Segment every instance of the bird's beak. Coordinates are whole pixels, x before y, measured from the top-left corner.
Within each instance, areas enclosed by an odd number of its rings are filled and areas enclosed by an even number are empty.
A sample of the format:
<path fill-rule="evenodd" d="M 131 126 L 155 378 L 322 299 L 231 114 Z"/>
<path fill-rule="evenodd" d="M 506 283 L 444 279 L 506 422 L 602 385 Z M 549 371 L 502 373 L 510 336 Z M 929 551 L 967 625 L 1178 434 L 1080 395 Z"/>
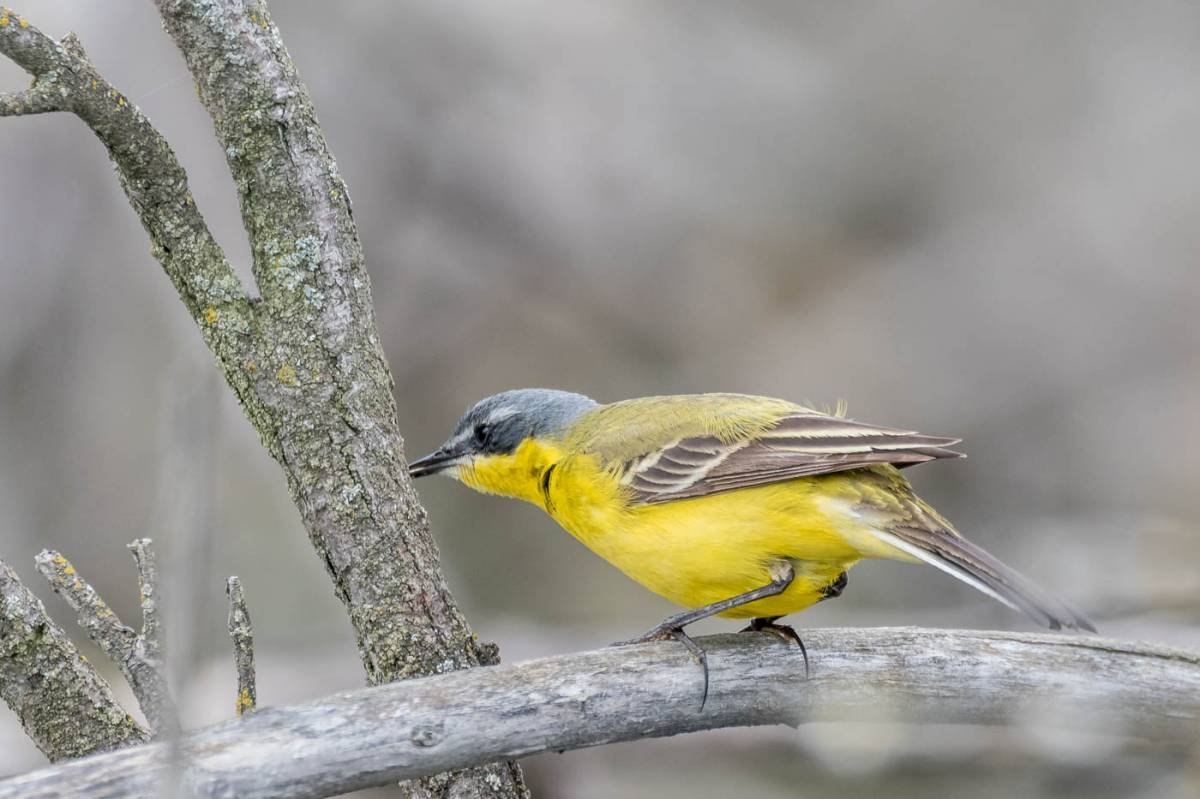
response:
<path fill-rule="evenodd" d="M 440 448 L 434 452 L 409 463 L 409 474 L 411 478 L 416 478 L 435 474 L 455 464 L 459 460 L 459 455 Z"/>

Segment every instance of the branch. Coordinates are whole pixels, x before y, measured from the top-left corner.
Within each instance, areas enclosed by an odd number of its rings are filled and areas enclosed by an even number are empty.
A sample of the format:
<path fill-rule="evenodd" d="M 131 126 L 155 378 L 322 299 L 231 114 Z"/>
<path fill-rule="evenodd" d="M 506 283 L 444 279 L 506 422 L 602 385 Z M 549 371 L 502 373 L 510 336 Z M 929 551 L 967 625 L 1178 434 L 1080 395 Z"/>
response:
<path fill-rule="evenodd" d="M 0 52 L 34 76 L 34 85 L 24 92 L 6 95 L 0 102 L 0 117 L 69 110 L 85 122 L 105 145 L 118 171 L 121 186 L 150 236 L 153 251 L 213 349 L 235 357 L 244 353 L 245 337 L 253 324 L 248 296 L 200 214 L 189 191 L 186 175 L 169 145 L 137 107 L 133 105 L 98 73 L 73 35 L 57 43 L 14 12 L 0 7 Z"/>
<path fill-rule="evenodd" d="M 33 86 L 23 92 L 9 93 L 0 93 L 0 117 L 7 116 L 13 116 L 32 115 L 66 110 L 64 98 L 43 83 L 35 82 Z"/>
<path fill-rule="evenodd" d="M 807 681 L 798 648 L 768 636 L 728 635 L 699 639 L 709 655 L 711 689 L 704 711 L 699 711 L 702 675 L 687 650 L 671 642 L 621 647 L 537 660 L 513 666 L 468 670 L 357 691 L 291 707 L 262 709 L 247 718 L 206 728 L 183 740 L 183 784 L 196 797 L 323 797 L 499 759 L 731 726 L 802 723 L 843 718 L 1004 724 L 1048 720 L 1051 727 L 1137 736 L 1167 747 L 1189 747 L 1200 733 L 1200 655 L 1151 646 L 1072 636 L 902 629 L 815 629 L 804 634 L 814 668 Z M 92 797 L 150 796 L 169 767 L 163 747 L 152 744 L 39 771 L 0 783 L 0 799 L 84 795 Z"/>
<path fill-rule="evenodd" d="M 268 451 L 280 463 L 310 539 L 349 613 L 369 682 L 379 683 L 495 661 L 495 648 L 477 642 L 444 581 L 428 520 L 408 479 L 389 372 L 376 329 L 368 274 L 345 186 L 319 126 L 312 101 L 262 0 L 155 0 L 165 27 L 184 56 L 225 153 L 236 185 L 253 258 L 252 268 L 263 302 L 252 304 L 196 209 L 183 172 L 169 146 L 142 114 L 100 76 L 73 39 L 57 44 L 22 20 L 0 27 L 0 51 L 57 92 L 107 146 L 128 197 L 150 235 L 154 253 L 166 269 Z M 438 777 L 415 790 L 417 794 L 526 796 L 520 771 L 511 764 Z M 32 101 L 11 101 L 13 108 L 32 107 Z"/>
<path fill-rule="evenodd" d="M 60 553 L 44 549 L 35 559 L 38 570 L 77 613 L 80 624 L 92 639 L 122 671 L 150 725 L 151 733 L 156 737 L 173 734 L 179 731 L 165 675 L 165 663 L 162 655 L 157 610 L 157 574 L 148 539 L 139 539 L 129 545 L 138 565 L 140 594 L 143 613 L 143 627 L 140 635 L 124 625 L 94 588 L 80 577 L 74 567 Z"/>
<path fill-rule="evenodd" d="M 256 708 L 257 696 L 253 644 L 253 631 L 244 593 L 239 578 L 231 575 L 227 582 L 227 592 L 230 604 L 230 610 L 228 620 L 228 629 L 233 642 L 238 691 L 235 706 L 236 713 L 239 717 Z"/>
<path fill-rule="evenodd" d="M 375 325 L 370 282 L 347 191 L 318 122 L 315 107 L 262 0 L 155 0 L 166 28 L 183 55 L 212 120 L 239 193 L 243 222 L 250 238 L 255 279 L 264 300 L 256 315 L 262 333 L 253 385 L 267 413 L 260 418 L 247 409 L 266 446 L 283 468 L 309 537 L 334 582 L 335 592 L 348 608 L 369 682 L 375 684 L 495 661 L 495 648 L 478 644 L 444 581 L 428 520 L 408 478 L 396 416 L 392 382 Z M 476 794 L 516 797 L 527 795 L 519 770 L 510 765 L 450 776 L 416 791 L 433 795 Z"/>
<path fill-rule="evenodd" d="M 18 716 L 25 731 L 43 753 L 53 762 L 145 742 L 148 735 L 114 698 L 109 687 L 47 614 L 43 605 L 21 582 L 12 570 L 0 560 L 0 696 Z"/>

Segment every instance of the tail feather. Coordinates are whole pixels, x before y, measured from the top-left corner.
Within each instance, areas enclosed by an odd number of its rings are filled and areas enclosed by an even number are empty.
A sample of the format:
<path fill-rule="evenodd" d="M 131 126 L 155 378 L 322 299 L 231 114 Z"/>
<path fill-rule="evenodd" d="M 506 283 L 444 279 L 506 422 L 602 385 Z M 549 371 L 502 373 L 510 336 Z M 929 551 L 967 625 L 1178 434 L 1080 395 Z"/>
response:
<path fill-rule="evenodd" d="M 1052 596 L 981 548 L 960 536 L 951 529 L 925 529 L 903 526 L 890 526 L 884 530 L 873 531 L 878 538 L 894 547 L 951 575 L 1014 609 L 1024 613 L 1040 624 L 1053 630 L 1062 629 L 1097 632 L 1092 622 L 1079 612 Z"/>

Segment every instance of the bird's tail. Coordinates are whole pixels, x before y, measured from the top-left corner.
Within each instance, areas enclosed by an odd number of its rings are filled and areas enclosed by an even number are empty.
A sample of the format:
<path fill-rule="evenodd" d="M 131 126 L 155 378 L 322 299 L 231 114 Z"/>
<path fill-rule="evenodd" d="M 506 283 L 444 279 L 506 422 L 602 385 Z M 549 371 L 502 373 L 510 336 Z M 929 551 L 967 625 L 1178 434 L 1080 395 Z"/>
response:
<path fill-rule="evenodd" d="M 1094 625 L 1085 616 L 1051 595 L 980 547 L 962 537 L 944 517 L 913 493 L 907 482 L 894 470 L 862 470 L 857 476 L 855 517 L 866 524 L 873 542 L 860 541 L 856 544 L 865 557 L 884 557 L 932 565 L 1008 606 L 1025 614 L 1038 623 L 1053 630 L 1061 629 L 1096 632 Z"/>
<path fill-rule="evenodd" d="M 903 527 L 874 531 L 876 536 L 892 546 L 953 576 L 1014 609 L 1024 613 L 1038 623 L 1053 630 L 1063 629 L 1096 632 L 1093 623 L 1085 616 L 1041 589 L 1031 581 L 1003 563 L 986 551 L 951 530 L 932 530 Z"/>

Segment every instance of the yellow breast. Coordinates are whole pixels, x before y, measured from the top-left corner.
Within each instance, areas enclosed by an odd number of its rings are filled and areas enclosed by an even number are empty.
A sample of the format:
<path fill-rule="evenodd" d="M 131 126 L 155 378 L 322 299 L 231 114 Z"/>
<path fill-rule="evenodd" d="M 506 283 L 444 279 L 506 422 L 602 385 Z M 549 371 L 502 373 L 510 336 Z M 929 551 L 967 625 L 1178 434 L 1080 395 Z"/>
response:
<path fill-rule="evenodd" d="M 831 517 L 827 499 L 842 477 L 809 478 L 695 498 L 648 505 L 631 505 L 614 472 L 604 469 L 594 455 L 568 455 L 550 443 L 530 440 L 522 444 L 513 455 L 480 457 L 471 468 L 462 468 L 457 477 L 478 490 L 523 499 L 544 508 L 556 521 L 582 543 L 645 587 L 685 607 L 697 607 L 761 587 L 770 582 L 770 566 L 782 560 L 791 561 L 797 577 L 785 593 L 738 608 L 724 615 L 741 618 L 785 615 L 803 609 L 824 597 L 823 590 L 862 556 L 843 533 L 845 520 Z"/>

